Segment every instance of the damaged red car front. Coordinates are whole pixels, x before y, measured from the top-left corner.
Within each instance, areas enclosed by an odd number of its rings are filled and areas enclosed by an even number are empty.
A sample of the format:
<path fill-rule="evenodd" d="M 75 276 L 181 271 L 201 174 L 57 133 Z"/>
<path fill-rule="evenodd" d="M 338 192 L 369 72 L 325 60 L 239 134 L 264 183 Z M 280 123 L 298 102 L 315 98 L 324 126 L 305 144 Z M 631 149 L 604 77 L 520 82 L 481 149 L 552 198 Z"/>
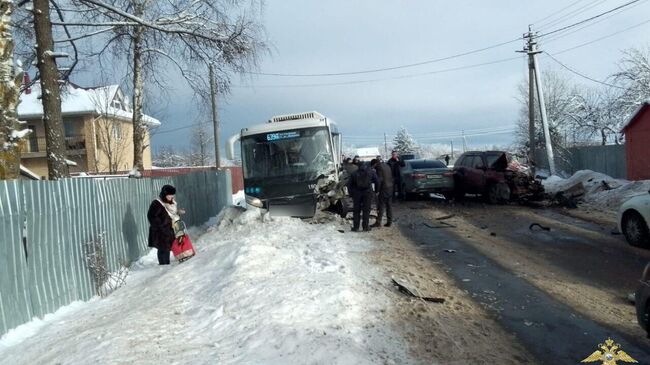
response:
<path fill-rule="evenodd" d="M 455 188 L 455 197 L 461 198 L 468 194 L 479 194 L 485 197 L 487 201 L 494 204 L 515 201 L 541 199 L 543 192 L 543 187 L 540 181 L 536 179 L 528 166 L 520 163 L 505 151 L 489 151 L 483 152 L 476 151 L 463 153 L 459 158 L 454 166 Z"/>

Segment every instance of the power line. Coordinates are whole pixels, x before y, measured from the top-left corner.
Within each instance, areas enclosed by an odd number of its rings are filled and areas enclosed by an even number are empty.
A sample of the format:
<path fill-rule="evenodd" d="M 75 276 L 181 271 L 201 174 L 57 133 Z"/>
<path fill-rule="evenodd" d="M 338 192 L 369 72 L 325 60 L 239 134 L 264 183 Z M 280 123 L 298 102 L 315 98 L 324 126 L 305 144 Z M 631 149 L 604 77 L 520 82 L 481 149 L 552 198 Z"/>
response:
<path fill-rule="evenodd" d="M 531 24 L 544 24 L 542 22 L 560 13 L 565 10 L 570 8 L 579 3 L 583 1 L 584 0 L 578 0 L 562 8 L 561 9 L 550 14 L 545 17 L 534 22 Z"/>
<path fill-rule="evenodd" d="M 613 12 L 631 5 L 642 0 L 633 0 L 614 8 L 602 13 L 596 15 L 578 22 L 572 24 L 555 30 L 544 33 L 537 37 L 543 37 L 563 31 L 585 23 L 596 19 Z"/>
<path fill-rule="evenodd" d="M 480 128 L 470 129 L 464 129 L 464 133 L 477 133 L 497 131 L 508 130 L 514 127 L 511 125 L 504 125 L 502 126 L 493 126 Z M 459 133 L 455 131 L 451 131 L 447 132 L 420 133 L 408 134 L 415 138 L 439 137 L 454 136 Z M 385 137 L 382 135 L 375 135 L 373 136 L 348 136 L 343 138 L 362 139 L 382 139 Z M 392 138 L 396 135 L 388 135 Z"/>
<path fill-rule="evenodd" d="M 349 85 L 358 84 L 371 83 L 389 80 L 396 80 L 443 73 L 468 69 L 495 64 L 507 62 L 509 61 L 522 59 L 522 56 L 518 56 L 487 62 L 438 70 L 428 72 L 418 73 L 392 77 L 363 80 L 357 80 L 342 82 L 326 83 L 304 84 L 267 85 L 259 85 L 255 86 L 251 85 L 236 85 L 232 87 L 247 88 L 295 88 L 310 87 L 333 86 Z"/>
<path fill-rule="evenodd" d="M 545 52 L 548 57 L 549 57 L 561 66 L 571 72 L 581 77 L 591 81 L 597 83 L 610 87 L 622 89 L 626 88 L 622 87 L 594 79 L 579 72 L 567 66 L 558 60 L 549 53 Z"/>
<path fill-rule="evenodd" d="M 444 57 L 437 58 L 420 62 L 390 67 L 385 67 L 372 69 L 332 73 L 309 73 L 299 74 L 281 73 L 259 72 L 246 72 L 250 74 L 264 76 L 291 77 L 320 77 L 343 76 L 374 73 L 409 68 L 440 62 L 473 54 L 496 48 L 512 43 L 520 41 L 523 37 L 518 38 L 484 47 Z M 591 21 L 641 1 L 642 0 L 634 0 L 599 14 L 567 26 L 551 31 L 544 33 L 538 37 L 542 37 L 561 32 L 566 30 Z M 288 85 L 284 87 L 303 87 L 316 86 L 343 85 L 356 83 L 371 82 L 376 80 L 363 81 L 340 83 L 305 85 Z M 595 6 L 593 2 L 578 9 L 579 10 Z M 566 7 L 557 12 L 563 11 Z"/>
<path fill-rule="evenodd" d="M 553 53 L 556 55 L 561 54 L 572 51 L 579 48 L 595 43 L 604 39 L 610 38 L 621 33 L 637 28 L 646 24 L 650 23 L 650 19 L 649 19 L 642 22 L 629 27 L 625 28 L 621 30 L 598 38 L 566 49 Z"/>
<path fill-rule="evenodd" d="M 555 25 L 560 24 L 565 21 L 573 18 L 591 9 L 596 7 L 601 4 L 608 0 L 594 0 L 584 5 L 579 8 L 572 11 L 554 20 L 541 24 L 539 24 L 539 28 L 548 28 Z"/>
<path fill-rule="evenodd" d="M 599 20 L 589 24 L 587 24 L 574 30 L 570 32 L 562 33 L 554 35 L 544 41 L 545 44 L 551 43 L 576 33 L 584 29 L 591 27 L 609 19 L 624 12 L 632 9 L 648 1 L 646 0 L 641 0 L 641 2 L 637 3 L 632 6 L 622 9 L 612 14 L 609 14 L 609 16 L 599 19 Z"/>
<path fill-rule="evenodd" d="M 523 39 L 523 37 L 517 37 L 519 38 L 495 44 L 485 47 L 464 52 L 452 55 L 420 62 L 390 67 L 386 67 L 373 69 L 354 71 L 335 73 L 323 73 L 301 74 L 272 73 L 260 72 L 246 72 L 250 74 L 266 76 L 293 77 L 316 77 L 339 76 L 373 73 L 408 68 L 429 64 L 440 62 L 473 54 L 500 47 L 512 43 L 517 42 Z"/>
<path fill-rule="evenodd" d="M 197 122 L 199 123 L 194 123 L 186 126 L 174 128 L 174 129 L 159 131 L 154 132 L 155 135 L 169 133 L 185 129 L 194 127 L 203 124 L 207 124 L 204 122 Z"/>
<path fill-rule="evenodd" d="M 445 136 L 423 137 L 419 137 L 416 135 L 412 135 L 413 138 L 420 141 L 437 140 L 446 140 L 450 139 L 466 137 L 483 136 L 490 135 L 511 133 L 517 130 L 515 126 L 512 126 L 507 129 L 470 133 L 466 131 L 462 132 L 457 132 Z M 362 143 L 383 142 L 383 137 L 379 138 L 369 138 L 353 136 L 349 136 L 343 135 L 343 139 L 352 142 L 358 143 Z"/>

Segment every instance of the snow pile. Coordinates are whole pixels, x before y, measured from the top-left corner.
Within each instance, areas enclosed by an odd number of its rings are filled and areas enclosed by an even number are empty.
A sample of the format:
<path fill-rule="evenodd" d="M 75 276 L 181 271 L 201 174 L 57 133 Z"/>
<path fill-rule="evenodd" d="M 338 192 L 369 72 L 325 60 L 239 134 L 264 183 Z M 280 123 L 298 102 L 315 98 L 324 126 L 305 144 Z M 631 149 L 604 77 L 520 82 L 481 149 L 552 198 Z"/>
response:
<path fill-rule="evenodd" d="M 235 194 L 233 194 L 233 202 L 232 202 L 234 206 L 244 207 L 245 209 L 246 205 L 245 196 L 244 190 L 241 190 Z"/>
<path fill-rule="evenodd" d="M 341 234 L 338 222 L 319 225 L 288 218 L 272 219 L 256 210 L 229 208 L 224 210 L 205 235 L 195 240 L 197 256 L 184 263 L 167 266 L 156 266 L 155 250 L 136 263 L 126 285 L 107 298 L 73 305 L 42 321 L 34 331 L 25 331 L 27 324 L 0 339 L 0 360 L 13 365 L 30 364 L 259 364 L 406 364 L 415 362 L 408 356 L 406 343 L 391 329 L 385 313 L 389 312 L 389 287 L 385 278 L 364 260 L 363 253 L 373 246 L 362 234 Z"/>
<path fill-rule="evenodd" d="M 608 211 L 618 211 L 619 207 L 626 201 L 634 196 L 647 193 L 650 188 L 650 180 L 636 181 L 631 181 L 613 178 L 607 175 L 589 170 L 580 170 L 569 178 L 565 179 L 554 175 L 542 181 L 546 192 L 552 196 L 568 189 L 581 182 L 585 190 L 582 200 L 592 207 Z"/>

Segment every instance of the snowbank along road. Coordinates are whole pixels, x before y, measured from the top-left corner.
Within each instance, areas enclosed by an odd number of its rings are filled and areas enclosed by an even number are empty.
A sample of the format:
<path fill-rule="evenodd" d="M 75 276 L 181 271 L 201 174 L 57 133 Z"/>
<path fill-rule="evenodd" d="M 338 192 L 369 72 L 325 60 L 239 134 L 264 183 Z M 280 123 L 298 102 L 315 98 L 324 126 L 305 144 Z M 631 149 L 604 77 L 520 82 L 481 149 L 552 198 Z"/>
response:
<path fill-rule="evenodd" d="M 73 304 L 46 318 L 20 327 L 4 336 L 0 342 L 0 363 L 7 364 L 288 364 L 318 363 L 323 364 L 408 364 L 417 362 L 408 352 L 407 344 L 383 317 L 391 304 L 388 292 L 378 271 L 364 261 L 363 254 L 373 248 L 372 242 L 360 236 L 354 239 L 340 233 L 338 224 L 313 225 L 294 219 L 279 219 L 263 222 L 258 211 L 242 212 L 235 207 L 223 212 L 218 225 L 211 228 L 196 243 L 198 255 L 185 263 L 164 267 L 155 264 L 155 253 L 141 259 L 124 286 L 105 299 Z"/>
<path fill-rule="evenodd" d="M 41 320 L 35 320 L 12 331 L 0 339 L 0 364 L 389 364 L 577 364 L 609 336 L 618 341 L 626 352 L 641 363 L 650 363 L 650 346 L 635 321 L 633 307 L 626 300 L 650 254 L 628 246 L 620 237 L 610 235 L 610 229 L 548 210 L 512 206 L 487 206 L 471 200 L 459 206 L 425 201 L 401 203 L 396 206 L 396 225 L 367 233 L 350 233 L 348 222 L 329 216 L 322 225 L 296 219 L 263 217 L 258 211 L 225 210 L 196 242 L 197 256 L 180 265 L 157 266 L 154 252 L 139 260 L 124 286 L 106 298 L 75 303 Z M 402 294 L 392 283 L 393 278 L 418 296 L 440 298 L 444 303 L 432 303 Z M 548 231 L 529 230 L 532 222 L 552 228 Z"/>

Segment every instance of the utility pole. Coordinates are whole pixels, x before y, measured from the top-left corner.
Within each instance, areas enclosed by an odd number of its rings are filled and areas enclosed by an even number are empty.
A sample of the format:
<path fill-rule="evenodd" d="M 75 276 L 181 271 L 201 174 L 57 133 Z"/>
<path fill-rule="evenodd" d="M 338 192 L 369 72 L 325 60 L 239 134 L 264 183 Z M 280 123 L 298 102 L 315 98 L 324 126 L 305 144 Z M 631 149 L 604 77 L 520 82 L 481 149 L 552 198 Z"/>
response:
<path fill-rule="evenodd" d="M 528 40 L 527 45 L 527 52 L 529 56 L 528 64 L 529 68 L 529 161 L 531 165 L 534 169 L 534 162 L 536 158 L 535 124 L 535 114 L 534 110 L 535 100 L 535 68 L 531 53 L 533 52 L 536 43 L 534 37 L 531 26 L 529 26 L 529 31 L 527 35 Z"/>
<path fill-rule="evenodd" d="M 213 65 L 211 62 L 209 65 L 209 72 L 211 95 L 211 105 L 213 125 L 214 134 L 215 154 L 215 158 L 216 168 L 219 169 L 220 168 L 219 131 L 219 125 L 217 107 L 217 94 L 216 85 L 214 77 Z"/>
<path fill-rule="evenodd" d="M 528 39 L 527 46 L 523 52 L 528 54 L 529 58 L 529 76 L 534 74 L 535 83 L 542 122 L 547 156 L 551 175 L 556 174 L 553 149 L 548 123 L 542 84 L 541 73 L 537 59 L 537 54 L 542 53 L 537 47 L 537 43 L 535 40 L 535 36 L 530 26 L 528 32 L 523 37 Z M 533 83 L 529 81 L 529 128 L 530 148 L 533 153 L 532 155 L 534 159 L 534 96 L 533 87 L 530 87 Z"/>
<path fill-rule="evenodd" d="M 384 133 L 384 137 L 385 149 L 385 155 L 387 159 L 388 157 L 387 140 L 387 136 L 386 133 Z"/>
<path fill-rule="evenodd" d="M 453 140 L 450 141 L 451 153 L 451 157 L 453 160 L 454 156 L 454 151 L 453 144 Z"/>
<path fill-rule="evenodd" d="M 549 165 L 550 174 L 552 175 L 556 173 L 554 158 L 554 154 L 550 134 L 547 117 L 547 113 L 545 103 L 541 73 L 537 59 L 537 54 L 541 53 L 542 51 L 537 50 L 537 45 L 535 41 L 532 46 L 532 51 L 529 53 L 532 58 L 538 99 L 544 134 L 546 148 L 546 152 Z"/>

